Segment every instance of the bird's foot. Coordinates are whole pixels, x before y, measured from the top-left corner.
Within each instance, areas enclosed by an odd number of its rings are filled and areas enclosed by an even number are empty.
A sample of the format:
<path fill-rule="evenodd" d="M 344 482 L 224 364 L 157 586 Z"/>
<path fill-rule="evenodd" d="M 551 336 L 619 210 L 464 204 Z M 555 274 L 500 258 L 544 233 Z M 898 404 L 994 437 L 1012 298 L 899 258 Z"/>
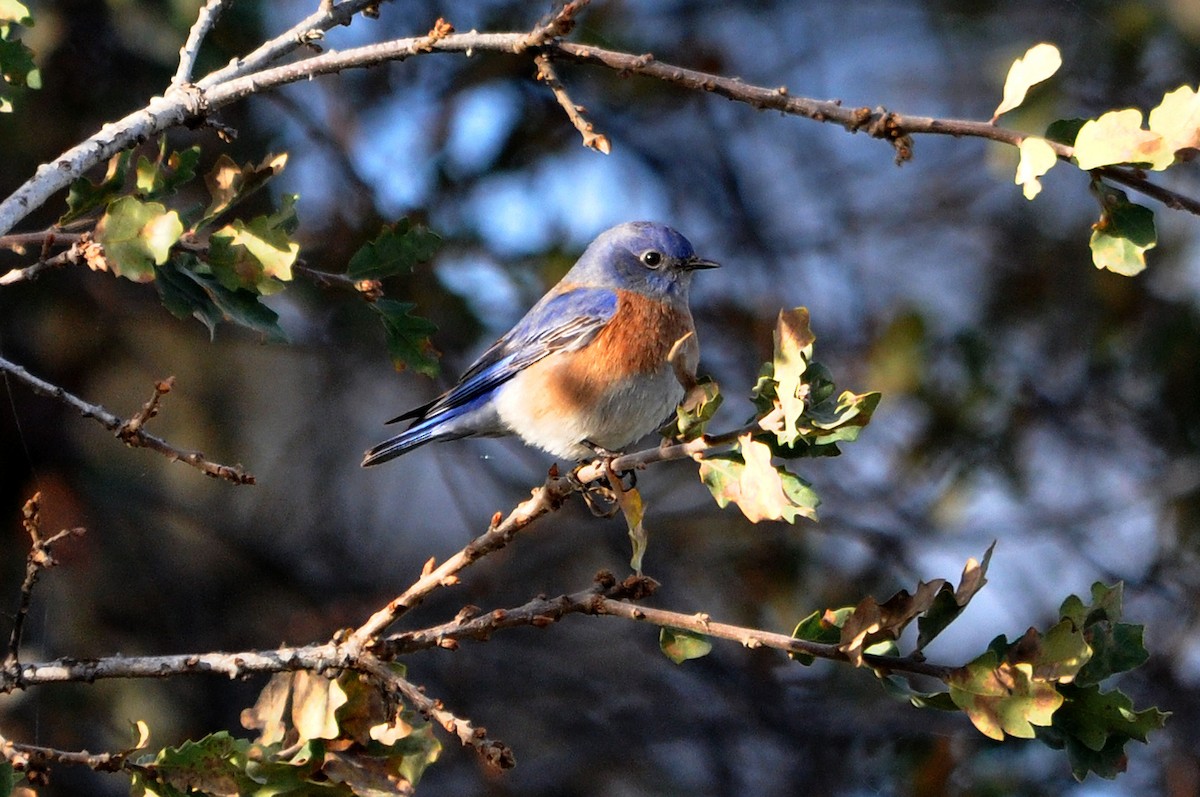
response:
<path fill-rule="evenodd" d="M 620 509 L 618 498 L 611 488 L 600 481 L 593 481 L 586 483 L 579 479 L 578 474 L 581 469 L 591 464 L 587 462 L 581 462 L 567 474 L 567 479 L 575 489 L 579 491 L 590 512 L 596 517 L 609 518 L 613 517 Z"/>
<path fill-rule="evenodd" d="M 601 461 L 606 471 L 610 476 L 615 475 L 620 481 L 620 486 L 624 492 L 636 488 L 637 480 L 636 471 L 632 469 L 616 472 L 611 466 L 612 461 L 623 455 L 621 451 L 612 451 L 585 439 L 582 444 L 591 448 L 596 457 Z M 629 484 L 625 484 L 627 478 Z"/>

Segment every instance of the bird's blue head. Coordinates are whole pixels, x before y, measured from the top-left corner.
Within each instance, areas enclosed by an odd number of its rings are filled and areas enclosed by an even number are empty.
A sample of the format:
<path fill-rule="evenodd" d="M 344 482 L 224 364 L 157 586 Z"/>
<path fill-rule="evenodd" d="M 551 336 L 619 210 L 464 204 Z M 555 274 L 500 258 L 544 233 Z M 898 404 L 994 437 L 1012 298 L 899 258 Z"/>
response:
<path fill-rule="evenodd" d="M 698 269 L 714 268 L 719 264 L 698 257 L 689 241 L 676 230 L 661 224 L 650 222 L 631 222 L 615 226 L 600 234 L 588 247 L 563 281 L 605 288 L 621 288 L 656 297 L 673 297 L 686 301 L 693 272 Z"/>

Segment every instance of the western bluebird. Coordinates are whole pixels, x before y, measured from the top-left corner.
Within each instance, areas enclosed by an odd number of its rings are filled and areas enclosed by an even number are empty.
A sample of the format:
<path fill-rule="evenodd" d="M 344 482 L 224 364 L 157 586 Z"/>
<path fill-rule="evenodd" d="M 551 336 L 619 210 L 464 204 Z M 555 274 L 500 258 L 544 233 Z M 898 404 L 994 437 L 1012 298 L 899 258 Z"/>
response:
<path fill-rule="evenodd" d="M 388 461 L 428 442 L 474 436 L 518 435 L 527 443 L 561 458 L 583 459 L 599 451 L 619 451 L 661 425 L 685 395 L 682 379 L 694 377 L 699 352 L 687 299 L 694 270 L 716 267 L 717 263 L 697 257 L 690 242 L 674 229 L 651 222 L 624 223 L 602 233 L 592 242 L 569 272 L 508 332 L 483 353 L 451 389 L 433 401 L 388 421 L 413 420 L 409 429 L 369 450 L 362 463 L 364 467 Z M 676 343 L 685 337 L 673 363 L 669 356 Z"/>

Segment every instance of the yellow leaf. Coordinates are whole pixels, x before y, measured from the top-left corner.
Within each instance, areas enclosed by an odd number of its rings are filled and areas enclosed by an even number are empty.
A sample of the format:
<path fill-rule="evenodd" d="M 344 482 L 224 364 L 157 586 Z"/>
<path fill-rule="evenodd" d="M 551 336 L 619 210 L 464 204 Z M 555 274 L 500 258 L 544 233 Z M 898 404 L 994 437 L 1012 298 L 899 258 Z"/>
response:
<path fill-rule="evenodd" d="M 1056 46 L 1046 43 L 1039 43 L 1031 48 L 1020 58 L 1015 61 L 1010 68 L 1005 82 L 1003 99 L 994 112 L 992 119 L 993 123 L 1000 115 L 1021 105 L 1030 87 L 1051 77 L 1060 67 L 1062 63 L 1061 54 Z"/>
<path fill-rule="evenodd" d="M 1149 129 L 1163 137 L 1163 157 L 1153 164 L 1154 169 L 1163 169 L 1174 162 L 1175 153 L 1181 150 L 1191 148 L 1200 148 L 1200 95 L 1190 87 L 1185 85 L 1174 91 L 1166 94 L 1158 107 L 1150 111 L 1148 121 Z"/>
<path fill-rule="evenodd" d="M 1107 112 L 1097 119 L 1086 122 L 1080 129 L 1074 145 L 1074 156 L 1080 169 L 1088 170 L 1108 165 L 1127 163 L 1151 163 L 1154 168 L 1166 168 L 1160 164 L 1166 155 L 1168 166 L 1175 154 L 1165 152 L 1163 135 L 1142 129 L 1142 112 L 1134 108 Z"/>
<path fill-rule="evenodd" d="M 300 671 L 294 674 L 292 700 L 292 722 L 301 740 L 316 739 L 333 739 L 339 737 L 339 726 L 334 712 L 348 701 L 346 693 L 336 681 L 321 675 Z"/>
<path fill-rule="evenodd" d="M 1051 725 L 1054 712 L 1062 705 L 1063 697 L 1051 683 L 1035 678 L 1031 664 L 997 660 L 996 653 L 988 652 L 966 666 L 954 672 L 948 680 L 949 692 L 954 703 L 962 709 L 980 732 L 997 741 L 1003 741 L 1005 734 L 1028 739 L 1035 737 L 1034 725 L 1044 727 Z"/>
<path fill-rule="evenodd" d="M 177 211 L 171 210 L 150 220 L 141 230 L 141 236 L 145 243 L 145 248 L 154 261 L 155 265 L 163 265 L 169 257 L 171 248 L 179 239 L 183 232 L 183 226 Z"/>
<path fill-rule="evenodd" d="M 801 509 L 786 493 L 780 474 L 771 462 L 771 451 L 768 445 L 754 440 L 749 433 L 739 438 L 740 449 L 746 465 L 740 476 L 738 506 L 749 520 L 756 523 L 765 520 L 787 520 L 791 523 L 798 514 L 802 514 Z"/>
<path fill-rule="evenodd" d="M 1026 137 L 1019 146 L 1020 159 L 1016 172 L 1015 183 L 1022 186 L 1024 195 L 1028 200 L 1032 200 L 1040 193 L 1042 186 L 1039 178 L 1049 171 L 1057 161 L 1057 156 L 1051 145 L 1044 139 L 1036 137 Z"/>
<path fill-rule="evenodd" d="M 774 333 L 774 378 L 778 384 L 777 393 L 780 408 L 783 413 L 783 429 L 780 433 L 781 440 L 790 445 L 799 437 L 797 422 L 804 412 L 807 389 L 803 382 L 803 375 L 807 369 L 815 337 L 811 330 L 809 311 L 804 306 L 790 310 L 781 310 Z"/>
<path fill-rule="evenodd" d="M 648 535 L 643 524 L 644 516 L 644 504 L 640 494 L 636 487 L 626 490 L 622 488 L 618 482 L 613 488 L 621 510 L 627 522 L 629 536 L 632 544 L 632 551 L 630 564 L 635 573 L 641 575 L 643 558 L 648 541 Z"/>
<path fill-rule="evenodd" d="M 267 745 L 282 741 L 286 734 L 287 729 L 283 719 L 291 692 L 293 677 L 293 673 L 276 673 L 270 680 L 260 694 L 253 707 L 242 711 L 241 716 L 241 725 L 248 730 L 261 730 L 257 743 Z"/>

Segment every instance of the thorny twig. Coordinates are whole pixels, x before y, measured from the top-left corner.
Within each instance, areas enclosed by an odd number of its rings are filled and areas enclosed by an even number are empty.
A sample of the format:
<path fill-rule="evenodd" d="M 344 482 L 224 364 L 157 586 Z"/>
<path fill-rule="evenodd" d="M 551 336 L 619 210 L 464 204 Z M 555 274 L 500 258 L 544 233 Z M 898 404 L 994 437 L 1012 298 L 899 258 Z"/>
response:
<path fill-rule="evenodd" d="M 412 683 L 371 654 L 366 654 L 358 661 L 356 669 L 371 676 L 389 692 L 393 692 L 405 702 L 428 718 L 433 719 L 448 732 L 456 736 L 464 746 L 472 747 L 489 765 L 502 769 L 512 768 L 515 764 L 515 758 L 511 749 L 502 742 L 488 737 L 486 729 L 481 726 L 474 726 L 470 721 L 447 710 L 441 701 L 428 697 L 421 688 Z"/>
<path fill-rule="evenodd" d="M 144 430 L 143 425 L 157 410 L 158 402 L 171 388 L 171 379 L 156 383 L 155 394 L 138 415 L 126 421 L 98 405 L 89 403 L 58 386 L 34 376 L 22 367 L 0 357 L 0 372 L 5 372 L 30 387 L 34 392 L 54 398 L 78 411 L 84 417 L 92 418 L 114 433 L 129 446 L 147 448 L 161 454 L 174 461 L 180 461 L 198 469 L 207 475 L 241 485 L 255 484 L 255 477 L 247 472 L 239 465 L 225 465 L 210 461 L 200 452 L 181 449 Z"/>
<path fill-rule="evenodd" d="M 595 132 L 595 126 L 584 116 L 585 108 L 575 104 L 557 75 L 548 56 L 542 53 L 534 57 L 538 68 L 537 78 L 547 84 L 569 119 L 581 135 L 585 146 L 605 154 L 611 154 L 611 144 L 606 135 Z"/>
<path fill-rule="evenodd" d="M 26 559 L 26 573 L 20 589 L 18 607 L 14 616 L 7 653 L 1 669 L 7 673 L 19 669 L 20 649 L 25 620 L 32 602 L 32 593 L 42 571 L 54 567 L 57 563 L 52 556 L 52 545 L 65 538 L 85 534 L 83 527 L 62 530 L 48 537 L 43 537 L 40 527 L 40 492 L 34 494 L 25 504 L 22 511 L 22 524 L 31 538 L 30 549 Z"/>

